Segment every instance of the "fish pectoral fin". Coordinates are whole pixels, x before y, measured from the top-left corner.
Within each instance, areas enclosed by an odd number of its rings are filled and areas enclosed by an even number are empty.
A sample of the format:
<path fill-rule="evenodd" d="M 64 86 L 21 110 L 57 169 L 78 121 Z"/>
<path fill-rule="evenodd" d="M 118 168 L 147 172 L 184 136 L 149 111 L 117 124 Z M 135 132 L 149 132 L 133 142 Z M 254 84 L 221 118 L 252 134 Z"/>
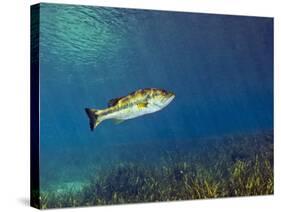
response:
<path fill-rule="evenodd" d="M 142 102 L 137 104 L 138 109 L 142 109 L 147 107 L 148 106 L 148 102 Z"/>
<path fill-rule="evenodd" d="M 113 119 L 114 124 L 120 124 L 124 122 L 126 120 L 120 119 Z"/>

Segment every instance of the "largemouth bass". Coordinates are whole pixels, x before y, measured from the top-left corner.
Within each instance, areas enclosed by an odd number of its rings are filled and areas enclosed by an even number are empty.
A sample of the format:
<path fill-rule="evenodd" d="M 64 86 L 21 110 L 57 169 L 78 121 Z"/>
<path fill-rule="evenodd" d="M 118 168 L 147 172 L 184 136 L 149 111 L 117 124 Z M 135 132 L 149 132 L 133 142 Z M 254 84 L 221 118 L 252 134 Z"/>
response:
<path fill-rule="evenodd" d="M 168 105 L 175 97 L 174 93 L 162 89 L 150 88 L 146 88 L 144 89 L 140 89 L 125 96 L 113 99 L 108 102 L 108 108 L 98 110 L 96 109 L 84 108 L 89 118 L 90 128 L 93 131 L 102 121 L 110 119 L 116 120 L 114 121 L 118 123 L 125 121 L 123 120 L 131 119 L 147 114 L 153 113 L 162 109 Z"/>

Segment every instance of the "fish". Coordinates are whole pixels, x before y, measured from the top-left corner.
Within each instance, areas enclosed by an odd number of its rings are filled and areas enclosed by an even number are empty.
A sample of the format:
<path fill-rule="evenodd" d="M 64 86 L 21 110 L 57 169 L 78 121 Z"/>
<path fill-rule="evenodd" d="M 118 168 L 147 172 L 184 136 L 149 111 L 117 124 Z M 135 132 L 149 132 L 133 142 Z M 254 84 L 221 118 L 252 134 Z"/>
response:
<path fill-rule="evenodd" d="M 103 121 L 112 119 L 116 123 L 121 123 L 126 120 L 135 118 L 161 110 L 171 103 L 175 96 L 174 92 L 167 91 L 163 89 L 153 88 L 143 88 L 145 89 L 140 89 L 133 92 L 125 96 L 120 97 L 109 100 L 107 108 L 101 109 L 85 108 L 85 111 L 88 117 L 91 131 L 92 131 Z"/>

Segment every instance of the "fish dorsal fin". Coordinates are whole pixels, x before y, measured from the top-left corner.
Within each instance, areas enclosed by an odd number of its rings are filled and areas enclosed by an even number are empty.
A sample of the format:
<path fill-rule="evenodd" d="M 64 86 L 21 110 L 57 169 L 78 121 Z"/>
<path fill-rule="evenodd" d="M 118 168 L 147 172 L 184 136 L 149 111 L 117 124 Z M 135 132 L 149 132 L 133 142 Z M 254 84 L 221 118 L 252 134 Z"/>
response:
<path fill-rule="evenodd" d="M 116 105 L 120 99 L 124 98 L 122 97 L 118 97 L 120 98 L 115 98 L 108 101 L 108 107 L 111 107 Z"/>

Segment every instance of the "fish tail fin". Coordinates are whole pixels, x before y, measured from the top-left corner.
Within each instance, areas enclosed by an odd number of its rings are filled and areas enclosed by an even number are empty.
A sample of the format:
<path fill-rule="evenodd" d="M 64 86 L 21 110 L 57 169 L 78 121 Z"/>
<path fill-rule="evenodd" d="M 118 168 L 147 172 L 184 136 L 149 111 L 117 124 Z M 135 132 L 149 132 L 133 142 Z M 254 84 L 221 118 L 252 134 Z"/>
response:
<path fill-rule="evenodd" d="M 85 108 L 85 110 L 88 116 L 89 120 L 90 128 L 92 131 L 98 126 L 101 121 L 98 119 L 99 115 L 97 113 L 98 110 L 95 109 Z"/>

